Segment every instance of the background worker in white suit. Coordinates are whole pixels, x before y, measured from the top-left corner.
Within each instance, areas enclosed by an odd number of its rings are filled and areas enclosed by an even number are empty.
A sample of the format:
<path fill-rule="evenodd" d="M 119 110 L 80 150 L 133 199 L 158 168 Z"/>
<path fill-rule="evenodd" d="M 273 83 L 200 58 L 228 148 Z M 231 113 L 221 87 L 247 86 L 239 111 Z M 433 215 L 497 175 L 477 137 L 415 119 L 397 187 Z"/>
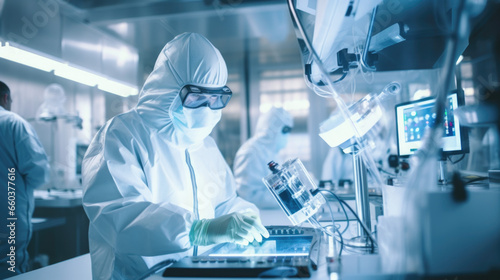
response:
<path fill-rule="evenodd" d="M 282 108 L 273 107 L 267 112 L 261 115 L 257 123 L 255 135 L 243 144 L 237 152 L 234 161 L 233 169 L 236 180 L 239 195 L 245 199 L 253 203 L 262 209 L 269 208 L 279 208 L 279 205 L 271 193 L 262 181 L 262 178 L 270 174 L 267 164 L 271 161 L 283 163 L 278 157 L 279 152 L 286 146 L 290 132 L 293 127 L 293 119 L 290 113 Z"/>

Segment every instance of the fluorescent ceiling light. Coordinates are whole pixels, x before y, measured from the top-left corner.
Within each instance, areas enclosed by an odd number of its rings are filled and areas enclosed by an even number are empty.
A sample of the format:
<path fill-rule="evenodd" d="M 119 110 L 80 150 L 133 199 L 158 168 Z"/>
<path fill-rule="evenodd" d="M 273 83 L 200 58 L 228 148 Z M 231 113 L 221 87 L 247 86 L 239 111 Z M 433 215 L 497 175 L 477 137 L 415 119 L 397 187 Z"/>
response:
<path fill-rule="evenodd" d="M 108 79 L 106 81 L 99 83 L 97 87 L 102 90 L 105 91 L 116 94 L 117 95 L 124 96 L 124 97 L 132 95 L 137 95 L 138 91 L 137 87 L 118 82 Z"/>
<path fill-rule="evenodd" d="M 49 72 L 53 70 L 60 62 L 54 60 L 37 54 L 14 47 L 7 43 L 0 47 L 0 57 L 18 63 L 31 67 L 44 71 Z"/>
<path fill-rule="evenodd" d="M 97 86 L 98 89 L 125 97 L 138 94 L 138 90 L 136 86 L 116 81 L 82 68 L 73 66 L 69 64 L 47 56 L 38 54 L 33 51 L 29 51 L 13 46 L 7 42 L 3 45 L 0 45 L 0 58 L 2 58 L 31 67 L 47 72 L 54 71 L 54 74 L 60 77 L 92 87 Z"/>
<path fill-rule="evenodd" d="M 78 68 L 63 64 L 54 69 L 54 74 L 60 77 L 64 78 L 86 85 L 93 87 L 100 83 L 104 78 L 100 76 Z"/>

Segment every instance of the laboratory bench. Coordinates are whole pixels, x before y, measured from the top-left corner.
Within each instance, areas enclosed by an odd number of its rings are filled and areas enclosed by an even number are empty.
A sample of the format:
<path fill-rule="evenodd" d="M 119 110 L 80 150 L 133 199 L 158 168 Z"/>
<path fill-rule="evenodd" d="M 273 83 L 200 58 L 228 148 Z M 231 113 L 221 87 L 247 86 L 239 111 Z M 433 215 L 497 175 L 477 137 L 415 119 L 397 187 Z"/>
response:
<path fill-rule="evenodd" d="M 13 280 L 24 280 L 41 279 L 64 280 L 70 279 L 75 280 L 91 280 L 91 263 L 89 254 L 85 254 L 81 256 L 16 276 L 8 279 Z M 341 269 L 342 275 L 342 279 L 392 279 L 385 275 L 380 274 L 380 260 L 378 255 L 347 255 L 342 258 L 342 265 Z M 305 278 L 294 278 L 297 279 L 306 279 L 317 280 L 328 279 L 326 262 L 324 259 L 318 262 L 318 266 L 317 270 L 311 272 L 311 277 Z M 269 217 L 276 217 L 275 221 L 284 224 L 289 224 L 287 217 L 279 211 L 264 211 L 263 220 L 269 220 Z M 192 277 L 162 277 L 163 269 L 161 270 L 145 279 L 150 280 L 156 280 L 165 279 L 180 280 L 201 279 Z M 228 278 L 224 277 L 228 280 L 235 279 L 245 279 L 249 280 L 261 278 Z M 219 278 L 202 278 L 205 279 L 221 279 Z"/>
<path fill-rule="evenodd" d="M 415 279 L 438 280 L 452 279 L 461 280 L 487 280 L 500 279 L 500 274 L 496 272 L 492 274 L 466 276 L 468 275 L 461 275 L 433 276 L 423 277 L 416 275 L 397 275 L 383 274 L 382 269 L 381 258 L 379 254 L 362 253 L 348 250 L 345 250 L 341 257 L 340 275 L 340 279 L 348 280 L 385 279 Z M 10 278 L 12 280 L 44 279 L 63 280 L 69 279 L 76 280 L 92 280 L 91 273 L 90 254 L 85 254 L 80 256 Z M 261 216 L 263 224 L 267 226 L 292 226 L 282 209 L 274 210 L 261 210 Z M 327 261 L 323 254 L 318 254 L 317 269 L 311 271 L 311 277 L 293 278 L 285 278 L 288 279 L 309 279 L 313 280 L 326 279 L 337 279 L 329 277 L 328 272 Z M 163 277 L 164 268 L 145 279 L 150 280 L 155 280 L 166 279 L 179 280 L 200 279 L 192 277 Z M 345 239 L 356 236 L 356 222 L 353 222 L 346 233 Z M 228 278 L 224 277 L 223 279 L 246 279 L 251 280 L 260 278 Z M 345 227 L 346 221 L 339 221 L 340 227 Z M 322 243 L 322 250 L 326 250 L 324 245 L 328 243 Z M 206 277 L 202 279 L 220 279 L 220 277 L 216 278 L 210 278 Z"/>
<path fill-rule="evenodd" d="M 8 279 L 15 280 L 41 279 L 64 280 L 70 279 L 75 280 L 88 280 L 92 279 L 91 272 L 90 256 L 89 253 L 76 257 L 10 278 Z M 380 274 L 380 260 L 378 255 L 345 255 L 342 259 L 342 279 L 387 279 L 386 276 Z M 291 226 L 291 223 L 281 209 L 273 210 L 261 210 L 262 221 L 264 225 L 276 225 Z M 319 260 L 317 271 L 312 271 L 310 278 L 304 278 L 313 280 L 322 279 L 327 279 L 327 273 L 326 262 Z M 146 278 L 150 280 L 158 279 L 187 280 L 197 278 L 175 277 L 162 277 L 163 268 L 159 272 Z M 250 280 L 259 278 L 223 278 L 226 279 L 246 279 Z M 218 279 L 216 278 L 205 278 L 208 279 Z"/>
<path fill-rule="evenodd" d="M 89 252 L 88 239 L 88 232 L 89 222 L 82 205 L 82 189 L 76 189 L 60 190 L 56 189 L 42 190 L 35 190 L 35 209 L 32 220 L 33 226 L 33 235 L 28 248 L 31 258 L 38 263 L 32 264 L 36 267 L 57 263 L 85 254 Z M 37 258 L 38 255 L 45 256 L 41 259 Z"/>
<path fill-rule="evenodd" d="M 92 280 L 90 254 L 86 254 L 53 265 L 8 278 L 10 280 L 29 280 L 40 279 L 63 280 Z M 380 273 L 380 261 L 378 255 L 351 255 L 345 256 L 342 260 L 342 279 L 350 280 L 363 279 L 394 279 Z M 317 280 L 328 279 L 326 265 L 324 262 L 313 274 L 310 278 L 305 279 Z M 162 277 L 160 272 L 147 278 L 147 280 L 157 280 L 161 279 L 182 280 L 198 279 L 200 278 L 182 277 Z M 223 278 L 228 280 L 235 279 L 242 279 L 251 280 L 260 278 Z M 204 278 L 216 280 L 216 278 Z"/>
<path fill-rule="evenodd" d="M 376 255 L 347 255 L 342 257 L 341 268 L 341 275 L 338 279 L 347 280 L 425 280 L 496 280 L 500 279 L 500 274 L 497 272 L 489 275 L 453 276 L 420 277 L 416 275 L 395 275 L 385 274 L 381 272 L 380 256 Z M 84 255 L 52 265 L 16 276 L 8 278 L 10 280 L 31 280 L 38 279 L 65 280 L 92 280 L 90 254 L 84 254 Z M 337 279 L 328 277 L 326 262 L 321 262 L 317 270 L 313 272 L 310 278 L 279 278 L 282 279 L 301 279 L 320 280 Z M 186 280 L 199 279 L 201 278 L 183 277 L 162 277 L 163 268 L 161 271 L 145 279 L 148 280 Z M 222 278 L 226 280 L 231 280 L 242 279 L 246 280 L 263 279 L 261 278 Z M 214 280 L 219 278 L 202 278 Z"/>

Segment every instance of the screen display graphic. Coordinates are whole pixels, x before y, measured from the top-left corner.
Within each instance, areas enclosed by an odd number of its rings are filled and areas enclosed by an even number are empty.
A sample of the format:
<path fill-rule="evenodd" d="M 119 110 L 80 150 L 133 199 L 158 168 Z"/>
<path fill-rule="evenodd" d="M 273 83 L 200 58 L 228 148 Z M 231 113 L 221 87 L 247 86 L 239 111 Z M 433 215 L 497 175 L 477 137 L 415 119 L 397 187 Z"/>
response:
<path fill-rule="evenodd" d="M 434 111 L 435 99 L 426 98 L 419 100 L 396 105 L 396 114 L 398 145 L 398 151 L 400 156 L 408 156 L 413 154 L 421 147 L 424 135 L 428 129 L 434 126 L 436 115 Z M 458 117 L 455 116 L 454 111 L 461 103 L 457 92 L 448 95 L 446 106 L 444 113 L 443 130 L 443 152 L 451 154 L 465 152 L 469 149 L 466 140 L 466 133 L 461 131 Z"/>
<path fill-rule="evenodd" d="M 308 256 L 311 246 L 312 236 L 296 236 L 292 237 L 288 236 L 289 237 L 270 237 L 257 246 L 253 245 L 244 246 L 231 243 L 224 244 L 224 245 L 208 255 L 211 257 L 252 257 L 256 256 L 260 257 L 267 256 Z"/>

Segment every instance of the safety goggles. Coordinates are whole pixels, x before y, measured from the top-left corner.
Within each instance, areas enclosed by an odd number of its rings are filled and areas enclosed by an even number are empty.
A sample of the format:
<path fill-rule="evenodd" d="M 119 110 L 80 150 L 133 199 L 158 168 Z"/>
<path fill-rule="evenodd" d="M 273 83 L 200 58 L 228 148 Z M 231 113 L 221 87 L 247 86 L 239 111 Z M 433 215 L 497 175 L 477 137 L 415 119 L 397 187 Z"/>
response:
<path fill-rule="evenodd" d="M 284 126 L 282 130 L 282 132 L 283 134 L 290 133 L 292 129 L 292 127 L 288 126 Z"/>
<path fill-rule="evenodd" d="M 226 86 L 218 88 L 210 88 L 192 85 L 185 85 L 180 91 L 180 96 L 183 106 L 187 108 L 193 108 L 191 109 L 207 106 L 211 109 L 221 109 L 225 107 L 231 98 L 233 92 Z"/>

